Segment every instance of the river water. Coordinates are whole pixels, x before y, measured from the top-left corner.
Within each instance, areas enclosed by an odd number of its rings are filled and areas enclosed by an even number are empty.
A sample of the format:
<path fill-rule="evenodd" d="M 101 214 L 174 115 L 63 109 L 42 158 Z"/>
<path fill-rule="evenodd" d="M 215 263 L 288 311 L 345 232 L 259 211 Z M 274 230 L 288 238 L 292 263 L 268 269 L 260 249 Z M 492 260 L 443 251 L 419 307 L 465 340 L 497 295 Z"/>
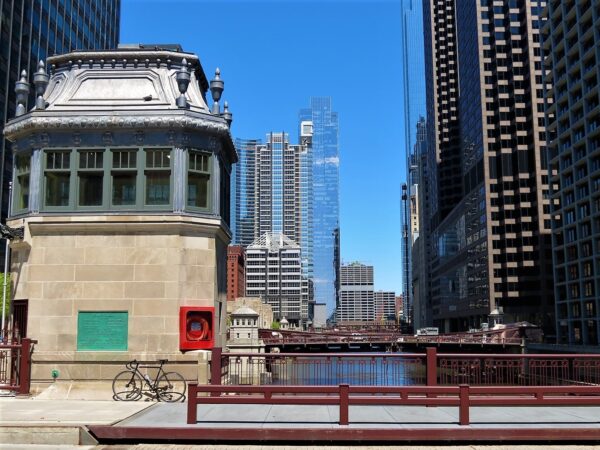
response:
<path fill-rule="evenodd" d="M 270 374 L 272 384 L 282 385 L 286 384 L 309 385 L 336 385 L 343 384 L 381 386 L 393 386 L 423 384 L 425 376 L 425 369 L 421 358 L 411 358 L 401 357 L 399 353 L 379 355 L 371 353 L 358 353 L 354 356 L 324 356 L 288 358 L 268 364 L 266 368 Z"/>

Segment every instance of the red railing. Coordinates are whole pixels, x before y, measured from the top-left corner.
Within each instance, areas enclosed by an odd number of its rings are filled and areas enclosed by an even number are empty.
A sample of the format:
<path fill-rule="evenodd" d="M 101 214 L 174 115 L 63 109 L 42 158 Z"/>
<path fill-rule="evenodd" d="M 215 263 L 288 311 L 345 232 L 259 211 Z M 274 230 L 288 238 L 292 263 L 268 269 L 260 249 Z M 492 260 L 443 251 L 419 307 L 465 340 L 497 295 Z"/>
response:
<path fill-rule="evenodd" d="M 23 338 L 19 343 L 10 341 L 0 343 L 0 390 L 9 390 L 14 391 L 20 395 L 24 395 L 29 394 L 30 388 L 31 360 L 31 354 L 33 350 L 33 345 L 37 342 L 27 338 Z"/>
<path fill-rule="evenodd" d="M 265 404 L 318 405 L 339 405 L 339 425 L 349 425 L 349 405 L 410 405 L 433 406 L 457 406 L 459 410 L 459 425 L 470 425 L 470 406 L 517 406 L 528 405 L 543 406 L 566 405 L 600 405 L 600 386 L 576 386 L 498 387 L 484 386 L 474 387 L 464 384 L 457 386 L 406 386 L 392 387 L 370 386 L 351 386 L 347 384 L 332 386 L 229 386 L 199 385 L 195 383 L 189 385 L 188 392 L 187 424 L 197 424 L 197 404 Z M 207 396 L 198 394 L 211 394 Z"/>
<path fill-rule="evenodd" d="M 367 333 L 359 334 L 306 333 L 283 334 L 279 337 L 261 337 L 264 344 L 269 346 L 286 345 L 318 345 L 355 344 L 395 344 L 399 345 L 416 344 L 422 345 L 433 344 L 447 344 L 466 345 L 470 344 L 481 345 L 497 345 L 520 346 L 524 340 L 520 337 L 505 337 L 496 332 L 492 332 L 473 334 L 467 333 L 430 336 L 425 335 L 421 336 L 405 335 L 398 333 Z"/>
<path fill-rule="evenodd" d="M 600 355 L 578 354 L 571 355 L 547 354 L 452 354 L 438 353 L 436 348 L 430 347 L 423 353 L 270 353 L 266 354 L 246 353 L 222 353 L 220 348 L 213 350 L 211 369 L 212 384 L 237 385 L 334 385 L 343 384 L 377 386 L 425 385 L 513 385 L 526 386 L 549 385 L 600 385 Z"/>

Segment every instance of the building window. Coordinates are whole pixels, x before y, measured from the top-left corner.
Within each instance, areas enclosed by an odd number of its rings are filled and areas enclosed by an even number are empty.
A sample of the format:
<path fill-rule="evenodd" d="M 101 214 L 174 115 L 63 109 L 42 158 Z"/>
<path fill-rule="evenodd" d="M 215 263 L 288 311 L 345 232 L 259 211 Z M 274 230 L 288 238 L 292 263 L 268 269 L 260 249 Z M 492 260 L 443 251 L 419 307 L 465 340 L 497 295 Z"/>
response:
<path fill-rule="evenodd" d="M 29 206 L 30 169 L 31 154 L 19 154 L 16 158 L 16 173 L 15 175 L 16 181 L 14 203 L 14 207 L 15 211 L 20 211 L 27 210 Z"/>
<path fill-rule="evenodd" d="M 78 185 L 78 206 L 101 206 L 103 203 L 103 185 L 104 175 L 103 168 L 104 152 L 101 150 L 83 150 L 78 152 L 79 156 Z"/>
<path fill-rule="evenodd" d="M 162 149 L 146 149 L 145 182 L 145 204 L 150 206 L 161 205 L 170 205 L 171 164 L 170 150 Z"/>
<path fill-rule="evenodd" d="M 71 175 L 70 170 L 71 166 L 70 161 L 71 155 L 71 151 L 47 151 L 45 154 L 45 169 L 44 173 L 45 191 L 45 205 L 51 207 L 65 207 L 70 205 L 70 181 Z"/>
<path fill-rule="evenodd" d="M 112 167 L 111 178 L 112 184 L 111 191 L 112 205 L 117 206 L 131 206 L 136 205 L 137 179 L 137 148 L 130 150 L 112 150 Z"/>
<path fill-rule="evenodd" d="M 193 208 L 207 209 L 209 205 L 210 179 L 210 155 L 199 151 L 190 150 L 188 153 L 188 171 L 187 194 L 187 206 Z"/>
<path fill-rule="evenodd" d="M 230 224 L 230 175 L 223 165 L 221 165 L 220 188 L 220 215 L 227 224 Z"/>

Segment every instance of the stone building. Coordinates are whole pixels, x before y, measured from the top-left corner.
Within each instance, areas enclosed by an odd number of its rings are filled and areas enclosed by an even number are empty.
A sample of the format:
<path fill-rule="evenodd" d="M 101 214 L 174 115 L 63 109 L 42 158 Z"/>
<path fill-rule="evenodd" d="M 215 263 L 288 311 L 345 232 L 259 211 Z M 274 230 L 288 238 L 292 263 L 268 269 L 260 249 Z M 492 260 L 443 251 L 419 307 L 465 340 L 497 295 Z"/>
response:
<path fill-rule="evenodd" d="M 30 86 L 24 76 L 17 85 L 17 117 L 6 124 L 5 135 L 13 144 L 15 163 L 12 213 L 8 225 L 14 228 L 24 227 L 24 239 L 11 241 L 14 297 L 28 302 L 28 336 L 38 341 L 34 353 L 33 380 L 49 380 L 53 369 L 58 369 L 62 380 L 109 380 L 130 359 L 149 361 L 165 358 L 177 363 L 172 367 L 192 379 L 198 355 L 182 352 L 182 341 L 188 338 L 181 315 L 184 307 L 215 308 L 209 334 L 217 346 L 224 346 L 227 246 L 230 242 L 229 219 L 229 183 L 231 167 L 237 158 L 229 131 L 232 115 L 218 104 L 224 87 L 218 71 L 209 84 L 197 56 L 174 46 L 153 47 L 125 46 L 113 51 L 78 51 L 48 58 L 49 76 L 41 62 Z M 32 87 L 36 93 L 35 107 L 28 111 L 25 102 Z M 209 87 L 214 101 L 210 109 L 205 96 Z"/>
<path fill-rule="evenodd" d="M 240 297 L 227 302 L 227 313 L 230 319 L 229 322 L 231 322 L 231 314 L 238 309 L 243 307 L 247 307 L 257 312 L 259 316 L 258 319 L 258 327 L 264 329 L 270 329 L 273 323 L 274 319 L 273 309 L 271 305 L 263 302 L 260 298 L 244 297 Z"/>

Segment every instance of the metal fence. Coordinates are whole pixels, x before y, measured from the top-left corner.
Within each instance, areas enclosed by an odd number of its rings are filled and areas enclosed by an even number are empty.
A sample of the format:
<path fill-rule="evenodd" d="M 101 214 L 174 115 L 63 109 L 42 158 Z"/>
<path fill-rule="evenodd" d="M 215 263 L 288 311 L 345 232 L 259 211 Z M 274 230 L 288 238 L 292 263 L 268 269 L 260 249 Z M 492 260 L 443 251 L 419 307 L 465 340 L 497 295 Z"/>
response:
<path fill-rule="evenodd" d="M 28 394 L 30 390 L 31 355 L 35 341 L 25 338 L 19 341 L 10 341 L 8 340 L 0 342 L 0 390 L 7 390 L 14 391 L 19 394 Z"/>
<path fill-rule="evenodd" d="M 342 384 L 370 386 L 445 385 L 467 384 L 472 385 L 534 386 L 551 385 L 600 385 L 600 355 L 574 354 L 564 355 L 528 354 L 438 354 L 436 348 L 429 347 L 425 353 L 340 353 L 336 354 L 294 353 L 269 353 L 265 354 L 239 353 L 221 353 L 221 349 L 213 353 L 212 366 L 212 384 L 241 385 L 337 385 Z"/>

